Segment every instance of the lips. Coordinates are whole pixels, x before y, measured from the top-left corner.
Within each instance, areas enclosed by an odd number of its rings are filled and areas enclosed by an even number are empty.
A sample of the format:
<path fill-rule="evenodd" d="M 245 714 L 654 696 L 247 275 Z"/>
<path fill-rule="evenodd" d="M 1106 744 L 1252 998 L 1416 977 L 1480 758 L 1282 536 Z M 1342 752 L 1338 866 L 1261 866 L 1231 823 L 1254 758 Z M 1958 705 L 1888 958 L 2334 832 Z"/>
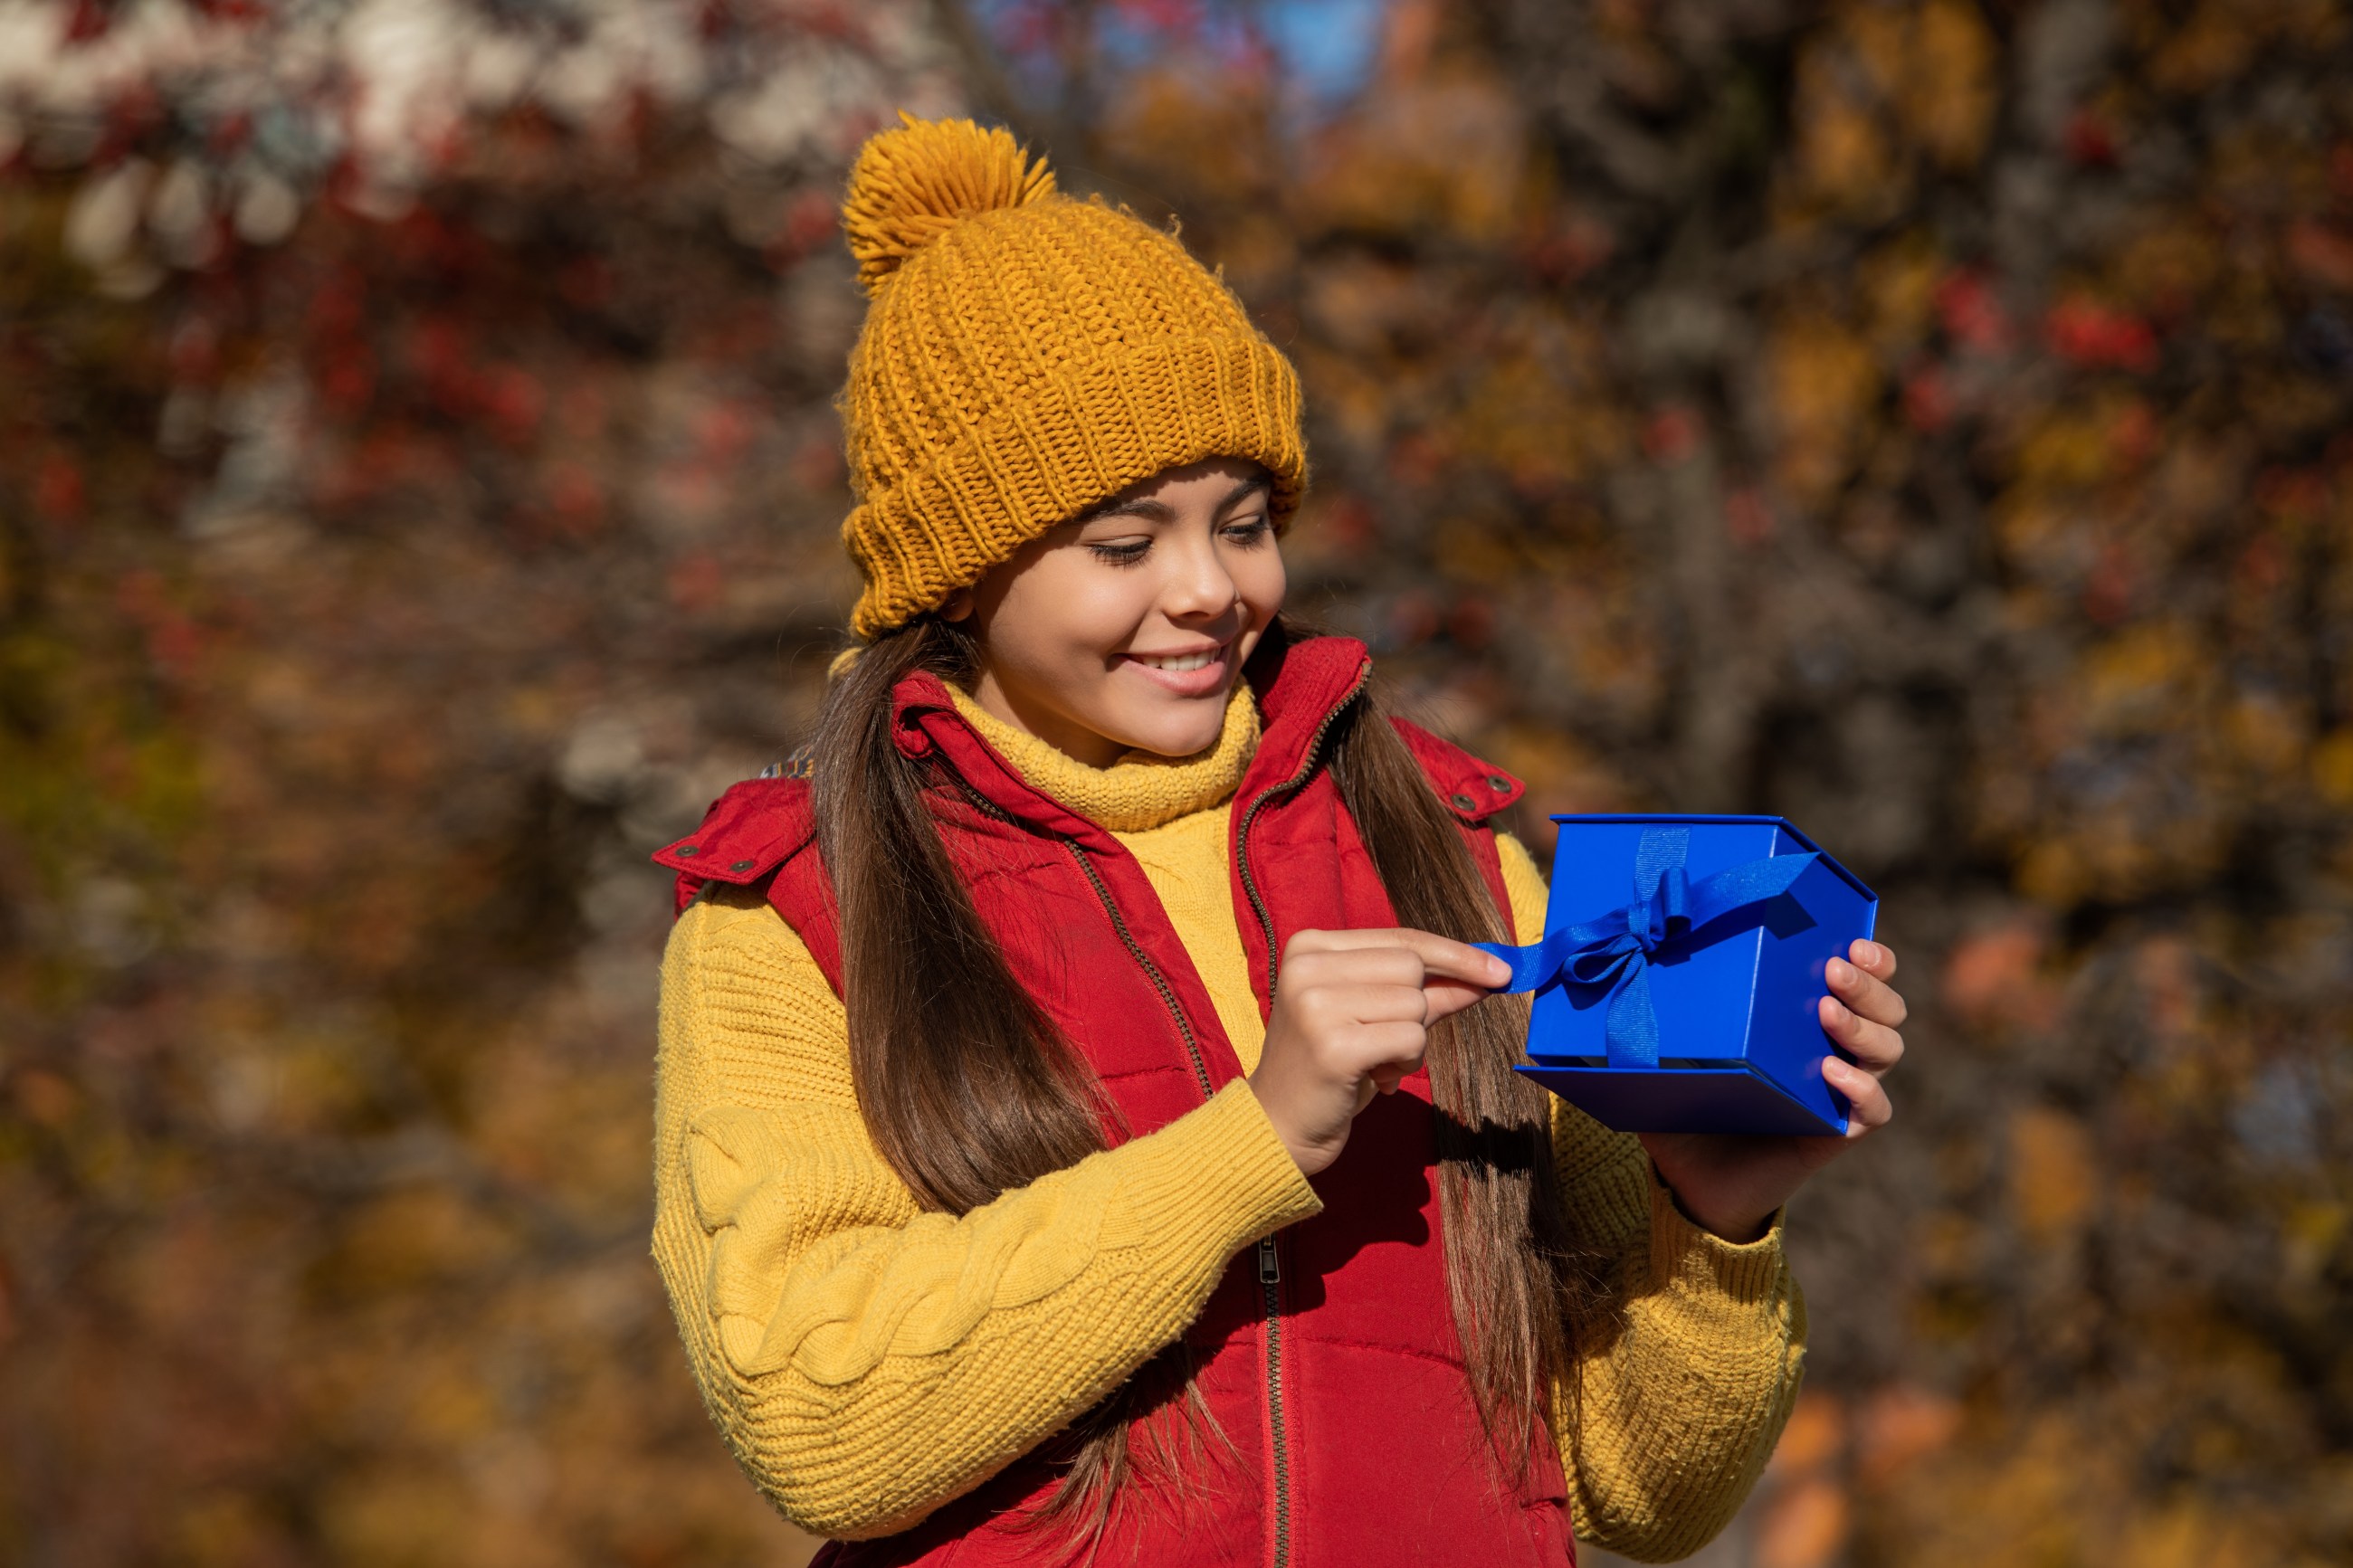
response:
<path fill-rule="evenodd" d="M 1175 695 L 1186 697 L 1206 696 L 1219 690 L 1225 683 L 1231 644 L 1228 642 L 1189 649 L 1123 656 L 1122 662 L 1142 677 Z"/>

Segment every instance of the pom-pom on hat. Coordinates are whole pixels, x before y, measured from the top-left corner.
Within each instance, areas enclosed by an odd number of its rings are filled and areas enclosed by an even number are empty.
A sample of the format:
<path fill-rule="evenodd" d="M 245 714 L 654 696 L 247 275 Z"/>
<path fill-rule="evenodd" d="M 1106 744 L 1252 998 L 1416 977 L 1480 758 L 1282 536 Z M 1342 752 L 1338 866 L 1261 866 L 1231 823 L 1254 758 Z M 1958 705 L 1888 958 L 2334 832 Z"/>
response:
<path fill-rule="evenodd" d="M 1295 372 L 1248 320 L 1238 299 L 1172 237 L 1097 200 L 1071 200 L 1008 132 L 961 121 L 923 121 L 905 117 L 865 143 L 851 175 L 841 218 L 870 304 L 841 399 L 855 505 L 843 539 L 866 580 L 850 627 L 868 640 L 938 606 L 1029 540 L 1159 471 L 1214 456 L 1257 461 L 1273 475 L 1272 515 L 1279 529 L 1294 511 L 1307 479 Z"/>

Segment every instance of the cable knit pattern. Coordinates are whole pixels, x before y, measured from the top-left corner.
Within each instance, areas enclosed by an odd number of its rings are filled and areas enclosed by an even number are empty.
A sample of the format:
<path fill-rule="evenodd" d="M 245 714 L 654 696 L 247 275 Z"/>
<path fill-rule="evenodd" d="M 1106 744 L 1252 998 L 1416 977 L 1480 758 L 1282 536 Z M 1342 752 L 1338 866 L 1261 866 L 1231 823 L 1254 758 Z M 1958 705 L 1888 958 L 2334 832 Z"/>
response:
<path fill-rule="evenodd" d="M 1260 462 L 1275 477 L 1270 509 L 1278 529 L 1293 515 L 1307 479 L 1297 374 L 1283 355 L 1250 324 L 1237 298 L 1172 237 L 1104 204 L 1060 196 L 1043 163 L 1029 163 L 1007 134 L 962 121 L 908 121 L 869 141 L 852 174 L 842 220 L 871 298 L 840 401 L 855 505 L 843 541 L 866 578 L 851 629 L 869 639 L 940 605 L 1031 538 L 1161 470 L 1219 455 Z"/>
<path fill-rule="evenodd" d="M 1231 1254 L 1320 1206 L 1243 1083 L 1157 1131 L 1080 1163 L 960 1218 L 924 1213 L 873 1150 L 854 1107 L 843 1009 L 797 937 L 756 895 L 714 888 L 680 920 L 665 959 L 657 1100 L 655 1254 L 713 1419 L 746 1472 L 786 1517 L 820 1534 L 866 1537 L 902 1528 L 982 1481 L 1087 1407 L 1191 1321 Z M 1556 1103 L 1555 1158 L 1573 1220 L 1613 1264 L 1613 1311 L 1588 1330 L 1575 1424 L 1565 1387 L 1555 1408 L 1578 1534 L 1646 1562 L 1685 1556 L 1718 1531 L 1752 1486 L 1792 1405 L 1802 1363 L 1804 1308 L 1783 1258 L 1780 1226 L 1747 1246 L 1727 1244 L 1690 1223 L 1655 1181 L 1638 1142 Z M 1174 821 L 1120 836 L 1158 889 L 1245 1061 L 1254 1063 L 1261 1041 L 1224 867 L 1229 784 Z M 1504 837 L 1502 855 L 1519 940 L 1541 935 L 1546 887 L 1524 847 Z M 1030 781 L 1056 795 L 1075 763 L 1048 749 Z M 1230 710 L 1223 752 L 1242 720 Z"/>
<path fill-rule="evenodd" d="M 955 1217 L 923 1213 L 868 1141 L 849 1091 L 846 1017 L 820 972 L 791 930 L 757 897 L 729 889 L 698 902 L 681 918 L 665 961 L 657 1095 L 656 1257 L 707 1405 L 744 1470 L 786 1516 L 818 1533 L 852 1538 L 898 1529 L 982 1481 L 1087 1408 L 1192 1321 L 1234 1251 L 1321 1206 L 1245 1086 L 1238 1083 L 1179 1121 Z"/>
<path fill-rule="evenodd" d="M 1190 757 L 1174 758 L 1132 749 L 1108 768 L 1096 768 L 1071 757 L 1045 741 L 994 715 L 964 691 L 949 689 L 961 716 L 1036 789 L 1117 835 L 1155 828 L 1225 800 L 1236 788 L 1256 749 L 1261 731 L 1259 716 L 1250 686 L 1238 680 L 1227 702 L 1219 740 Z"/>

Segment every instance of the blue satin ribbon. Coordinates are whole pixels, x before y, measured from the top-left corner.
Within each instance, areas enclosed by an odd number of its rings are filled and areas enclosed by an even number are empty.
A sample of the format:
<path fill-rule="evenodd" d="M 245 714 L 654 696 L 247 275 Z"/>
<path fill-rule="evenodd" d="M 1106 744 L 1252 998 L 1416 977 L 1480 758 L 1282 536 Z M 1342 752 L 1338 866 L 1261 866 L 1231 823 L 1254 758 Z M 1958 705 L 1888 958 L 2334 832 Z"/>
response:
<path fill-rule="evenodd" d="M 1657 1019 L 1650 991 L 1648 969 L 1662 949 L 1713 921 L 1786 892 L 1819 858 L 1814 852 L 1752 860 L 1714 874 L 1693 885 L 1684 870 L 1688 828 L 1655 828 L 1645 830 L 1637 847 L 1634 901 L 1593 920 L 1565 927 L 1525 947 L 1495 942 L 1472 944 L 1511 964 L 1512 977 L 1500 992 L 1533 992 L 1558 984 L 1612 986 L 1606 1018 L 1607 1060 L 1612 1068 L 1655 1067 L 1659 1057 Z"/>

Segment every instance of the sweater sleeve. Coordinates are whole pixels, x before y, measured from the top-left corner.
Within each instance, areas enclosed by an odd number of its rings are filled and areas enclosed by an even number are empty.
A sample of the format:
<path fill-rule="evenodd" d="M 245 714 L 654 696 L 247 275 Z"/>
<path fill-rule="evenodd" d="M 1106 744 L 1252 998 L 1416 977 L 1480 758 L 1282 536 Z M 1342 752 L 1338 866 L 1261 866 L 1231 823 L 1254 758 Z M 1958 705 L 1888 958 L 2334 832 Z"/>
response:
<path fill-rule="evenodd" d="M 1171 1124 L 1015 1190 L 960 1217 L 923 1211 L 869 1142 L 852 1092 L 841 1005 L 797 935 L 765 902 L 728 890 L 691 906 L 672 931 L 662 971 L 653 1251 L 706 1405 L 744 1471 L 786 1518 L 818 1534 L 852 1539 L 899 1531 L 981 1482 L 1081 1414 L 1182 1331 L 1207 1300 L 1232 1253 L 1321 1206 L 1244 1083 Z"/>
<path fill-rule="evenodd" d="M 1605 1310 L 1598 1321 L 1577 1325 L 1575 1382 L 1556 1386 L 1554 1428 L 1566 1465 L 1577 1534 L 1638 1561 L 1664 1562 L 1689 1555 L 1720 1531 L 1749 1493 L 1790 1414 L 1801 1375 L 1806 1322 L 1802 1297 L 1786 1262 L 1780 1215 L 1758 1241 L 1736 1246 L 1685 1218 L 1632 1135 L 1612 1132 L 1557 1098 L 1552 1105 L 1555 1160 L 1572 1226 L 1604 1266 Z M 1544 879 L 1525 847 L 1508 836 L 1498 836 L 1519 942 L 1541 939 L 1546 898 Z"/>

